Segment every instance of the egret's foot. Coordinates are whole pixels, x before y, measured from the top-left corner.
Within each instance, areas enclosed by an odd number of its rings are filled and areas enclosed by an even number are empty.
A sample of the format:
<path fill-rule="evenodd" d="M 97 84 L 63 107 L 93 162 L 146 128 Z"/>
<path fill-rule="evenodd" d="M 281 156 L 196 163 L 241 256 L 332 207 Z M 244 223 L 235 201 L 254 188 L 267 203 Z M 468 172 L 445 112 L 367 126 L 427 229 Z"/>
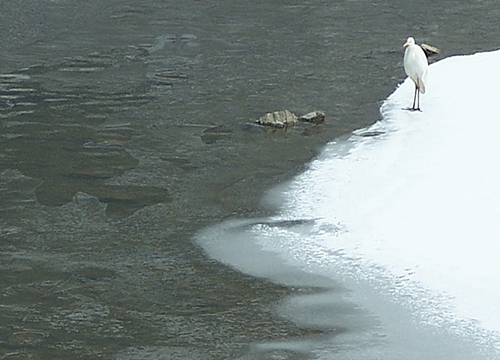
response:
<path fill-rule="evenodd" d="M 410 108 L 406 108 L 405 110 L 412 111 L 417 111 L 421 112 L 423 111 L 419 108 L 408 107 Z"/>

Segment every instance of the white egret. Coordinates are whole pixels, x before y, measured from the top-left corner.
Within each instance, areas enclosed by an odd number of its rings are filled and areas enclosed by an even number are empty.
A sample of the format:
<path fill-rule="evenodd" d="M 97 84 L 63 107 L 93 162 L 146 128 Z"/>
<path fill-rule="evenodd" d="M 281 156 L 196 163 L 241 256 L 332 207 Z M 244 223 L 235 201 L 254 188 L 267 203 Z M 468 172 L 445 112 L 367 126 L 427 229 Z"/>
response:
<path fill-rule="evenodd" d="M 404 58 L 404 68 L 406 73 L 412 80 L 415 84 L 415 91 L 413 105 L 409 110 L 416 111 L 416 110 L 420 111 L 420 93 L 424 94 L 426 89 L 425 86 L 425 82 L 427 73 L 428 61 L 426 56 L 422 48 L 416 44 L 413 37 L 409 37 L 403 47 L 406 47 Z"/>

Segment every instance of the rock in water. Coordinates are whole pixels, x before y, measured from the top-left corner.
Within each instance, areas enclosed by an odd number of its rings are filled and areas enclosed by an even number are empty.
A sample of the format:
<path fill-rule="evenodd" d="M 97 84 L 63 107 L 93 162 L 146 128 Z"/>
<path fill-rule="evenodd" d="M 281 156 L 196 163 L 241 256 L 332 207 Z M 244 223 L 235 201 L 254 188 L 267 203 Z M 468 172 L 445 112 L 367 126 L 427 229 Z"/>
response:
<path fill-rule="evenodd" d="M 295 125 L 298 121 L 297 116 L 288 110 L 278 111 L 272 113 L 268 113 L 256 121 L 259 125 L 270 126 L 280 128 L 282 128 Z"/>
<path fill-rule="evenodd" d="M 309 123 L 318 124 L 323 123 L 325 120 L 325 115 L 323 112 L 319 111 L 314 111 L 309 113 L 308 113 L 301 116 L 299 118 L 300 121 L 311 122 Z"/>
<path fill-rule="evenodd" d="M 420 46 L 423 50 L 427 57 L 429 57 L 440 53 L 440 50 L 437 48 L 427 44 L 422 43 Z"/>

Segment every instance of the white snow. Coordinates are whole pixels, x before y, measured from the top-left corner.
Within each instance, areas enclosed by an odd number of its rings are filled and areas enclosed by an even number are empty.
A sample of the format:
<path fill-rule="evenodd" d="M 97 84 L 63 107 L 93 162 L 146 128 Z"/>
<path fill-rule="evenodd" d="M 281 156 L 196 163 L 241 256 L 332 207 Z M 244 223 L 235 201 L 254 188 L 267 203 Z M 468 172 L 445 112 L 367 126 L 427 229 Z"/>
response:
<path fill-rule="evenodd" d="M 328 257 L 324 250 L 338 251 L 368 267 L 382 269 L 432 294 L 448 299 L 447 309 L 459 319 L 476 320 L 481 328 L 500 332 L 500 51 L 472 55 L 447 58 L 430 66 L 427 81 L 427 93 L 421 96 L 422 113 L 404 110 L 412 104 L 414 86 L 409 78 L 385 101 L 381 109 L 383 119 L 368 129 L 362 129 L 346 139 L 329 144 L 320 158 L 314 161 L 308 171 L 296 178 L 287 192 L 282 218 L 318 218 L 313 232 L 307 238 L 301 237 L 303 251 L 294 255 L 295 261 L 316 245 L 318 257 Z M 362 136 L 371 132 L 382 132 L 376 136 Z"/>

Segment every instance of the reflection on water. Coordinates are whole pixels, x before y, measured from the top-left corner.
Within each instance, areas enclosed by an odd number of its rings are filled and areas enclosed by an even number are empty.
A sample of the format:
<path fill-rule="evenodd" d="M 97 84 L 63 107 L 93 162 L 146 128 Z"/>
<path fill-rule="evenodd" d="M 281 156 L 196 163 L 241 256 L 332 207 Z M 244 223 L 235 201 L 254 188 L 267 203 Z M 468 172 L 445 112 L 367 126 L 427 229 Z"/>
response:
<path fill-rule="evenodd" d="M 266 216 L 274 209 L 260 206 L 261 195 L 267 188 L 295 174 L 331 139 L 377 120 L 379 101 L 387 96 L 402 77 L 400 44 L 411 34 L 443 49 L 443 55 L 494 48 L 498 37 L 496 3 L 443 2 L 422 1 L 419 10 L 397 7 L 391 2 L 325 2 L 170 1 L 154 2 L 118 1 L 16 1 L 3 2 L 0 8 L 0 287 L 0 354 L 6 358 L 182 358 L 299 359 L 311 357 L 316 340 L 338 338 L 354 333 L 351 325 L 320 326 L 321 320 L 316 313 L 304 320 L 288 315 L 321 298 L 307 297 L 319 290 L 343 288 L 288 268 L 288 283 L 278 283 L 244 274 L 208 258 L 191 239 L 198 230 L 227 218 Z M 328 121 L 317 126 L 301 125 L 285 131 L 266 132 L 254 125 L 254 120 L 268 112 L 286 108 L 300 114 L 315 110 L 324 110 Z M 326 312 L 340 313 L 347 308 L 341 302 L 337 308 L 326 300 L 319 305 Z M 304 295 L 300 301 L 287 301 L 289 294 Z M 361 342 L 360 352 L 366 351 L 366 342 Z M 275 258 L 262 263 L 270 267 Z"/>

